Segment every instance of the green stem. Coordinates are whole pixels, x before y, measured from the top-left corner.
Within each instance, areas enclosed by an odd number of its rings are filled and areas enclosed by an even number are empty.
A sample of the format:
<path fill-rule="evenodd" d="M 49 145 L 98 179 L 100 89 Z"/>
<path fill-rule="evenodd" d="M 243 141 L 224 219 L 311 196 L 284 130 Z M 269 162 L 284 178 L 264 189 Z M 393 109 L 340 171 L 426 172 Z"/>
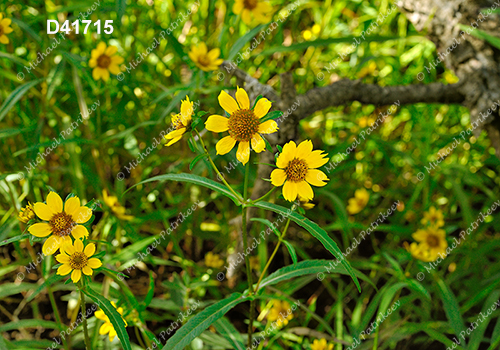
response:
<path fill-rule="evenodd" d="M 258 281 L 255 289 L 254 292 L 257 293 L 259 286 L 269 267 L 277 252 L 286 233 L 290 223 L 290 218 L 288 218 L 287 222 L 276 246 L 271 256 L 263 270 Z"/>
<path fill-rule="evenodd" d="M 216 166 L 211 157 L 203 141 L 201 136 L 198 131 L 194 129 L 202 146 L 204 151 L 208 158 L 211 165 L 218 175 L 218 176 L 228 189 L 243 203 L 243 198 L 242 200 L 241 195 L 234 191 L 230 185 L 227 182 Z"/>
<path fill-rule="evenodd" d="M 263 200 L 270 196 L 275 190 L 278 187 L 273 186 L 273 188 L 271 190 L 261 197 L 257 199 L 253 200 L 252 200 L 248 203 L 253 204 L 255 203 Z"/>
<path fill-rule="evenodd" d="M 53 293 L 50 286 L 47 286 L 47 289 L 50 301 L 55 314 L 56 322 L 60 325 L 62 325 L 61 318 L 60 314 L 57 307 Z M 64 346 L 66 349 L 70 349 L 65 338 L 66 337 L 62 338 Z"/>
<path fill-rule="evenodd" d="M 88 334 L 88 330 L 85 306 L 85 296 L 82 289 L 80 289 L 80 295 L 81 301 L 80 299 L 82 318 L 83 318 L 83 322 L 84 336 L 86 348 L 87 350 L 91 350 L 91 344 L 90 339 Z"/>

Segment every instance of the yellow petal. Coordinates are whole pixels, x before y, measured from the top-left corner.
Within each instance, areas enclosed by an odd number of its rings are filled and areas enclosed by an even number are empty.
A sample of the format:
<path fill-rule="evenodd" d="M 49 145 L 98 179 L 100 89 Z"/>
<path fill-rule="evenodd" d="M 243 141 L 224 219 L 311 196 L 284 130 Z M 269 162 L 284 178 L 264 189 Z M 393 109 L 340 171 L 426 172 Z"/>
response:
<path fill-rule="evenodd" d="M 88 61 L 90 62 L 88 63 L 90 68 L 95 68 L 97 65 L 97 60 L 96 58 L 92 58 Z"/>
<path fill-rule="evenodd" d="M 250 108 L 250 104 L 248 95 L 246 91 L 244 89 L 237 87 L 237 91 L 235 95 L 238 103 L 240 107 L 240 109 L 248 109 Z"/>
<path fill-rule="evenodd" d="M 174 138 L 167 143 L 166 146 L 170 146 L 178 141 L 183 137 L 181 136 Z"/>
<path fill-rule="evenodd" d="M 101 73 L 101 77 L 106 83 L 109 79 L 110 75 L 109 76 L 109 71 L 107 69 L 103 69 Z"/>
<path fill-rule="evenodd" d="M 326 184 L 327 183 L 323 181 L 329 181 L 328 176 L 327 178 L 326 174 L 319 170 L 315 169 L 309 169 L 306 174 L 306 176 L 305 180 L 312 185 L 319 187 L 325 186 Z"/>
<path fill-rule="evenodd" d="M 295 157 L 302 159 L 305 159 L 307 162 L 308 156 L 309 156 L 313 149 L 313 145 L 311 141 L 310 140 L 306 140 L 302 142 L 297 146 L 296 155 Z"/>
<path fill-rule="evenodd" d="M 244 7 L 244 3 L 243 0 L 236 0 L 234 4 L 232 9 L 234 13 L 238 15 L 239 14 L 241 13 Z"/>
<path fill-rule="evenodd" d="M 71 274 L 71 278 L 73 282 L 73 283 L 77 283 L 80 280 L 81 276 L 81 270 L 73 270 L 73 272 Z"/>
<path fill-rule="evenodd" d="M 79 240 L 83 237 L 88 237 L 89 234 L 87 228 L 81 225 L 75 225 L 72 230 L 71 233 L 73 237 L 77 240 Z"/>
<path fill-rule="evenodd" d="M 276 121 L 272 120 L 269 120 L 265 122 L 260 124 L 258 132 L 262 134 L 270 134 L 276 132 L 278 129 L 278 125 Z"/>
<path fill-rule="evenodd" d="M 114 55 L 117 51 L 119 49 L 115 46 L 111 45 L 107 47 L 104 53 L 109 57 Z"/>
<path fill-rule="evenodd" d="M 206 42 L 201 42 L 198 46 L 198 53 L 201 55 L 206 55 L 207 53 L 207 47 L 205 43 Z"/>
<path fill-rule="evenodd" d="M 297 183 L 289 181 L 286 181 L 283 187 L 283 195 L 285 199 L 286 200 L 292 202 L 297 198 L 298 192 Z"/>
<path fill-rule="evenodd" d="M 251 142 L 252 148 L 255 152 L 259 153 L 263 151 L 264 150 L 266 145 L 264 139 L 258 134 L 257 134 L 252 137 Z"/>
<path fill-rule="evenodd" d="M 109 323 L 109 319 L 102 310 L 97 310 L 94 315 L 95 315 L 96 318 L 104 321 L 108 321 Z"/>
<path fill-rule="evenodd" d="M 310 185 L 305 181 L 300 181 L 302 182 L 298 182 L 297 185 L 298 195 L 307 199 L 308 200 L 312 200 L 314 196 L 314 193 Z"/>
<path fill-rule="evenodd" d="M 242 13 L 242 19 L 245 24 L 250 25 L 252 21 L 251 14 L 251 13 L 248 9 L 244 9 Z"/>
<path fill-rule="evenodd" d="M 111 73 L 115 75 L 118 75 L 121 71 L 118 65 L 114 64 L 110 64 L 110 66 L 108 68 Z"/>
<path fill-rule="evenodd" d="M 106 322 L 101 326 L 99 330 L 99 334 L 104 335 L 108 333 L 109 333 L 112 328 L 112 326 L 110 322 Z"/>
<path fill-rule="evenodd" d="M 93 270 L 90 267 L 86 266 L 84 268 L 83 266 L 82 272 L 86 275 L 91 276 L 93 274 Z"/>
<path fill-rule="evenodd" d="M 324 151 L 318 150 L 314 150 L 316 151 L 311 152 L 307 159 L 306 160 L 307 163 L 309 168 L 317 168 L 322 166 L 328 162 L 329 158 L 324 156 L 328 155 L 322 152 Z"/>
<path fill-rule="evenodd" d="M 76 251 L 77 252 L 83 252 L 84 246 L 82 240 L 78 239 L 76 239 L 74 243 L 74 247 Z"/>
<path fill-rule="evenodd" d="M 51 235 L 45 242 L 42 247 L 42 253 L 48 256 L 49 255 L 53 255 L 59 248 L 62 241 L 62 239 L 58 239 L 58 237 L 54 235 Z"/>
<path fill-rule="evenodd" d="M 60 263 L 69 263 L 69 256 L 67 254 L 63 253 L 56 255 L 56 260 Z"/>
<path fill-rule="evenodd" d="M 222 155 L 226 154 L 231 151 L 234 146 L 236 142 L 237 141 L 230 136 L 227 136 L 223 138 L 216 144 L 216 150 L 218 155 Z"/>
<path fill-rule="evenodd" d="M 206 120 L 205 125 L 206 129 L 213 132 L 223 132 L 228 130 L 228 123 L 229 119 L 225 117 L 218 115 L 212 115 Z"/>
<path fill-rule="evenodd" d="M 87 267 L 88 266 L 93 269 L 96 269 L 102 266 L 102 262 L 99 259 L 95 258 L 90 258 L 87 263 Z"/>
<path fill-rule="evenodd" d="M 272 106 L 272 103 L 266 98 L 262 98 L 258 100 L 256 105 L 254 109 L 254 113 L 256 117 L 260 119 L 261 118 L 263 117 L 268 113 Z"/>
<path fill-rule="evenodd" d="M 57 270 L 57 274 L 63 276 L 69 274 L 71 271 L 72 270 L 70 265 L 68 264 L 62 264 Z"/>
<path fill-rule="evenodd" d="M 214 48 L 210 52 L 209 51 L 207 55 L 210 60 L 211 61 L 215 61 L 220 55 L 220 49 L 218 48 Z"/>
<path fill-rule="evenodd" d="M 166 135 L 165 136 L 166 139 L 172 139 L 180 137 L 186 132 L 186 128 L 182 128 L 175 130 L 171 132 Z"/>
<path fill-rule="evenodd" d="M 104 42 L 100 42 L 97 47 L 96 49 L 96 53 L 103 54 L 105 52 L 106 48 L 106 44 Z"/>
<path fill-rule="evenodd" d="M 286 179 L 286 173 L 284 170 L 280 169 L 276 169 L 272 171 L 271 176 L 271 181 L 272 185 L 277 186 L 282 186 L 284 182 Z"/>
<path fill-rule="evenodd" d="M 284 146 L 281 153 L 278 157 L 276 163 L 276 165 L 280 168 L 285 168 L 288 166 L 289 162 L 295 158 L 296 150 L 296 145 L 294 141 L 291 141 L 284 145 Z"/>
<path fill-rule="evenodd" d="M 236 155 L 237 159 L 244 165 L 249 161 L 250 153 L 249 141 L 245 142 L 239 142 L 239 143 Z"/>
<path fill-rule="evenodd" d="M 83 206 L 82 206 L 72 214 L 73 220 L 77 223 L 85 223 L 90 219 L 92 215 L 92 211 L 90 208 Z"/>
<path fill-rule="evenodd" d="M 120 56 L 115 56 L 111 57 L 111 63 L 117 65 L 118 65 L 124 62 L 124 58 Z"/>
<path fill-rule="evenodd" d="M 97 67 L 93 69 L 92 74 L 93 79 L 97 81 L 98 80 L 100 79 L 101 75 L 101 68 Z"/>
<path fill-rule="evenodd" d="M 5 35 L 1 35 L 0 38 L 0 43 L 4 44 L 8 44 L 9 42 L 9 40 L 7 36 Z"/>
<path fill-rule="evenodd" d="M 46 200 L 47 204 L 52 210 L 55 213 L 59 213 L 63 212 L 63 202 L 60 196 L 56 193 L 51 191 L 48 195 Z"/>
<path fill-rule="evenodd" d="M 85 255 L 90 258 L 95 252 L 96 251 L 96 247 L 94 243 L 90 243 L 85 247 L 84 252 Z"/>
<path fill-rule="evenodd" d="M 116 336 L 117 334 L 115 330 L 114 331 L 114 327 L 111 331 L 110 329 L 109 335 L 109 339 L 111 343 L 112 342 Z"/>
<path fill-rule="evenodd" d="M 229 94 L 222 90 L 218 98 L 220 105 L 225 111 L 231 115 L 232 114 L 239 109 L 238 106 L 237 102 Z"/>
<path fill-rule="evenodd" d="M 34 204 L 34 210 L 36 215 L 41 219 L 45 221 L 50 221 L 55 213 L 54 210 L 44 203 L 38 202 Z"/>
<path fill-rule="evenodd" d="M 64 206 L 64 210 L 67 214 L 72 215 L 80 208 L 80 202 L 79 198 L 75 196 L 70 198 L 66 201 Z"/>
<path fill-rule="evenodd" d="M 49 235 L 52 231 L 52 230 L 51 226 L 47 223 L 35 223 L 28 228 L 28 230 L 33 236 L 40 237 L 45 237 Z"/>

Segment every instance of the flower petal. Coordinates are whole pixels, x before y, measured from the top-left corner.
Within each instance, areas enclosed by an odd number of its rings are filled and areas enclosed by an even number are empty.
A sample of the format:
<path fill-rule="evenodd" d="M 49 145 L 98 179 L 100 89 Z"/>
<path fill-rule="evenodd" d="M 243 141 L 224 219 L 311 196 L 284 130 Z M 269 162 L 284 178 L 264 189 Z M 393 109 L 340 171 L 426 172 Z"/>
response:
<path fill-rule="evenodd" d="M 325 186 L 327 183 L 322 181 L 329 181 L 329 180 L 325 173 L 319 170 L 315 169 L 309 169 L 306 174 L 305 180 L 310 184 L 319 187 Z"/>
<path fill-rule="evenodd" d="M 264 140 L 259 134 L 256 134 L 252 137 L 251 142 L 252 148 L 255 152 L 259 153 L 263 151 L 265 149 L 266 145 L 266 144 Z"/>
<path fill-rule="evenodd" d="M 328 162 L 329 158 L 325 156 L 327 156 L 327 154 L 320 150 L 316 150 L 312 152 L 311 152 L 307 159 L 306 160 L 307 163 L 309 168 L 317 168 L 322 166 Z"/>
<path fill-rule="evenodd" d="M 67 254 L 63 253 L 56 255 L 56 260 L 60 263 L 66 264 L 64 263 L 69 263 L 69 256 Z"/>
<path fill-rule="evenodd" d="M 244 89 L 237 87 L 237 91 L 235 95 L 235 96 L 240 107 L 240 109 L 250 109 L 250 103 L 249 98 L 247 93 Z"/>
<path fill-rule="evenodd" d="M 67 214 L 72 215 L 80 208 L 80 202 L 79 198 L 75 196 L 76 197 L 72 197 L 65 201 L 64 210 Z"/>
<path fill-rule="evenodd" d="M 281 153 L 278 157 L 276 163 L 276 165 L 280 168 L 285 168 L 288 166 L 289 162 L 295 158 L 296 150 L 296 145 L 294 141 L 291 141 L 284 145 L 284 146 Z"/>
<path fill-rule="evenodd" d="M 262 98 L 257 101 L 257 103 L 254 108 L 254 113 L 256 117 L 260 119 L 260 118 L 264 117 L 268 113 L 272 106 L 272 103 L 266 98 Z"/>
<path fill-rule="evenodd" d="M 182 128 L 175 130 L 171 132 L 166 135 L 165 136 L 166 139 L 172 139 L 180 137 L 186 132 L 186 128 Z"/>
<path fill-rule="evenodd" d="M 63 212 L 63 202 L 60 196 L 56 193 L 52 191 L 48 194 L 48 195 L 46 200 L 47 204 L 52 210 L 55 213 L 59 213 Z"/>
<path fill-rule="evenodd" d="M 239 143 L 236 155 L 237 159 L 244 165 L 249 161 L 250 154 L 250 150 L 249 143 L 248 141 L 244 142 L 239 142 Z"/>
<path fill-rule="evenodd" d="M 230 136 L 227 136 L 218 141 L 216 145 L 216 150 L 218 155 L 222 155 L 226 154 L 231 151 L 234 146 L 235 146 L 236 140 Z"/>
<path fill-rule="evenodd" d="M 220 105 L 225 111 L 231 115 L 232 114 L 239 109 L 237 102 L 229 94 L 222 90 L 218 98 Z"/>
<path fill-rule="evenodd" d="M 111 45 L 109 46 L 108 46 L 104 52 L 108 57 L 111 56 L 112 56 L 117 52 L 118 48 L 115 46 Z"/>
<path fill-rule="evenodd" d="M 96 251 L 96 247 L 94 243 L 91 243 L 87 245 L 84 250 L 84 254 L 89 258 L 93 255 L 94 255 L 95 251 Z"/>
<path fill-rule="evenodd" d="M 219 48 L 215 48 L 208 52 L 207 57 L 211 60 L 209 61 L 214 61 L 220 56 L 220 52 L 221 52 Z"/>
<path fill-rule="evenodd" d="M 183 136 L 179 136 L 179 137 L 174 138 L 167 143 L 166 146 L 170 146 L 175 143 L 179 141 L 182 137 Z"/>
<path fill-rule="evenodd" d="M 262 134 L 270 134 L 276 132 L 278 129 L 278 125 L 276 121 L 272 120 L 268 120 L 263 123 L 262 122 L 259 126 L 258 132 Z"/>
<path fill-rule="evenodd" d="M 218 115 L 212 115 L 206 120 L 205 125 L 206 129 L 213 132 L 223 132 L 228 130 L 228 123 L 229 119 L 225 117 Z"/>
<path fill-rule="evenodd" d="M 101 73 L 101 77 L 106 83 L 109 79 L 110 75 L 109 76 L 109 71 L 107 69 L 103 69 Z"/>
<path fill-rule="evenodd" d="M 62 239 L 58 239 L 60 238 L 52 234 L 45 242 L 42 247 L 42 251 L 44 255 L 53 255 L 59 248 L 62 241 Z"/>
<path fill-rule="evenodd" d="M 80 280 L 81 276 L 81 270 L 73 270 L 73 272 L 71 274 L 71 278 L 73 282 L 73 283 L 77 283 Z"/>
<path fill-rule="evenodd" d="M 52 227 L 47 223 L 35 223 L 28 228 L 28 230 L 33 236 L 40 237 L 45 237 L 49 235 L 52 231 Z"/>
<path fill-rule="evenodd" d="M 108 68 L 111 73 L 115 75 L 118 75 L 121 71 L 120 67 L 118 65 L 114 64 L 110 64 L 110 66 Z"/>
<path fill-rule="evenodd" d="M 72 213 L 73 220 L 77 223 L 85 223 L 90 219 L 92 215 L 92 211 L 90 208 L 83 206 L 81 206 L 73 215 Z"/>
<path fill-rule="evenodd" d="M 90 258 L 87 263 L 87 266 L 91 267 L 92 269 L 96 269 L 102 266 L 102 262 L 99 259 L 95 258 Z"/>
<path fill-rule="evenodd" d="M 78 239 L 75 239 L 74 246 L 76 252 L 83 252 L 84 246 L 82 240 Z"/>
<path fill-rule="evenodd" d="M 72 230 L 71 233 L 73 237 L 77 240 L 79 240 L 83 237 L 88 237 L 89 234 L 87 228 L 81 225 L 75 225 Z"/>
<path fill-rule="evenodd" d="M 282 186 L 286 179 L 286 173 L 284 170 L 280 169 L 276 169 L 272 171 L 271 176 L 271 181 L 272 185 L 277 186 Z"/>
<path fill-rule="evenodd" d="M 308 156 L 309 156 L 313 149 L 313 146 L 312 141 L 308 140 L 304 140 L 297 146 L 296 155 L 295 157 L 302 159 L 304 159 L 307 161 Z"/>
<path fill-rule="evenodd" d="M 86 275 L 91 276 L 93 274 L 93 270 L 90 267 L 86 266 L 84 268 L 83 266 L 82 272 Z"/>
<path fill-rule="evenodd" d="M 312 200 L 314 196 L 314 193 L 311 186 L 305 181 L 300 181 L 302 182 L 298 182 L 297 185 L 298 195 L 307 199 L 308 200 Z"/>
<path fill-rule="evenodd" d="M 57 270 L 57 274 L 63 276 L 69 274 L 71 271 L 72 270 L 70 265 L 68 264 L 62 264 Z"/>
<path fill-rule="evenodd" d="M 298 190 L 297 183 L 289 181 L 286 181 L 283 187 L 283 195 L 285 199 L 286 200 L 292 202 L 296 199 L 298 194 Z"/>
<path fill-rule="evenodd" d="M 39 202 L 38 202 L 34 204 L 34 210 L 36 215 L 41 219 L 45 221 L 50 221 L 55 213 L 52 208 L 50 208 L 47 204 Z"/>

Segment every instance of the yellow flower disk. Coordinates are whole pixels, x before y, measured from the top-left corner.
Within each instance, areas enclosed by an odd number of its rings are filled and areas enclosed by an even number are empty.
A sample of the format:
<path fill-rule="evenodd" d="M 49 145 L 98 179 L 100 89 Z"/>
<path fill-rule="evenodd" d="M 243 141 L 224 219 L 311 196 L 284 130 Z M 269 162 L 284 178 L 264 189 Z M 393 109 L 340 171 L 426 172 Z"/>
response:
<path fill-rule="evenodd" d="M 266 23 L 270 21 L 272 17 L 272 7 L 267 1 L 257 0 L 236 0 L 233 6 L 233 12 L 238 15 L 241 15 L 243 22 L 249 26 L 252 22 L 253 17 L 257 23 Z"/>
<path fill-rule="evenodd" d="M 220 48 L 215 48 L 209 51 L 208 50 L 206 44 L 202 42 L 196 46 L 192 46 L 191 51 L 187 54 L 190 58 L 195 64 L 199 68 L 206 72 L 211 71 L 217 70 L 219 66 L 223 63 L 223 59 L 219 58 L 220 54 Z"/>
<path fill-rule="evenodd" d="M 107 46 L 104 42 L 100 42 L 97 47 L 97 48 L 91 51 L 91 57 L 89 61 L 89 67 L 94 68 L 92 72 L 93 77 L 96 81 L 100 79 L 106 82 L 108 81 L 111 73 L 117 76 L 120 72 L 119 64 L 123 63 L 124 59 L 116 54 L 118 49 L 114 46 Z"/>
<path fill-rule="evenodd" d="M 63 246 L 60 254 L 56 256 L 56 260 L 63 264 L 57 269 L 57 274 L 64 276 L 70 273 L 73 283 L 77 283 L 83 274 L 90 276 L 93 274 L 93 269 L 96 269 L 102 266 L 102 262 L 97 258 L 92 258 L 96 249 L 95 244 L 91 243 L 85 247 L 81 239 L 76 239 L 74 244 L 68 243 Z"/>

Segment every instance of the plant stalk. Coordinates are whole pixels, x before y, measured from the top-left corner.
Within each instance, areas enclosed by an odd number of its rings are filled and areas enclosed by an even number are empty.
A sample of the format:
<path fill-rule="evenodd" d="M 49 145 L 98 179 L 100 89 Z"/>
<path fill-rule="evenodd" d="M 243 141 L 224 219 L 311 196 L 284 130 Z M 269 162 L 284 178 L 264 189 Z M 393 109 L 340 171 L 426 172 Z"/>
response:
<path fill-rule="evenodd" d="M 87 350 L 91 350 L 91 344 L 90 339 L 88 333 L 87 319 L 86 316 L 85 296 L 82 289 L 80 289 L 80 293 L 81 303 L 80 301 L 81 306 L 81 310 L 83 321 L 84 336 L 86 348 Z"/>

